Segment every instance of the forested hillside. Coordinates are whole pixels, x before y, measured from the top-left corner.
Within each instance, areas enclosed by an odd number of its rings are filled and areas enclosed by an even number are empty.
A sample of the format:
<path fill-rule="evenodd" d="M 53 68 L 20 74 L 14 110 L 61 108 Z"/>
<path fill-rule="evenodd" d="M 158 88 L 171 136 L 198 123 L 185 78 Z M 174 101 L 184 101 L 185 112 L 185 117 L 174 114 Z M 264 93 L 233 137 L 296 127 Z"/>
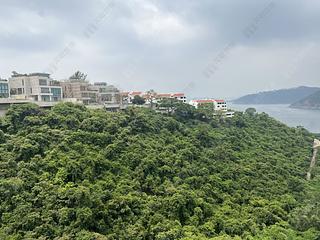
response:
<path fill-rule="evenodd" d="M 315 93 L 299 101 L 298 101 L 291 105 L 291 107 L 296 108 L 309 109 L 320 110 L 320 91 L 319 91 Z"/>
<path fill-rule="evenodd" d="M 302 86 L 300 87 L 287 89 L 283 89 L 271 91 L 262 92 L 255 94 L 250 94 L 239 98 L 233 101 L 234 103 L 239 104 L 290 104 L 294 103 L 311 95 L 320 90 L 320 88 L 316 87 L 310 87 Z"/>
<path fill-rule="evenodd" d="M 91 110 L 71 104 L 60 104 L 49 110 L 42 110 L 32 105 L 13 106 L 0 123 L 0 239 L 77 239 L 82 240 L 93 239 L 200 240 L 216 239 L 320 239 L 320 172 L 318 167 L 314 172 L 315 178 L 308 183 L 305 178 L 311 155 L 311 147 L 314 136 L 302 128 L 290 128 L 263 114 L 256 114 L 252 111 L 237 114 L 233 119 L 213 118 L 204 110 L 195 110 L 190 106 L 181 104 L 175 107 L 175 113 L 168 116 L 146 109 L 132 108 L 120 113 L 110 113 L 100 110 Z"/>

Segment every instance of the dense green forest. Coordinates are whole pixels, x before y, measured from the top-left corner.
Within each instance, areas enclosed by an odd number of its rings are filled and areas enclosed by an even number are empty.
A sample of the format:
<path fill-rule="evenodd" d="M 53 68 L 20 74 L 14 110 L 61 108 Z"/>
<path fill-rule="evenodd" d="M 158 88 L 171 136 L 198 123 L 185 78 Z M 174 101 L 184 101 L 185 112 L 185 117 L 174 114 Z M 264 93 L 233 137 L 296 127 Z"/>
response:
<path fill-rule="evenodd" d="M 49 110 L 44 110 L 32 105 L 13 106 L 0 121 L 0 239 L 68 239 L 91 240 L 98 239 L 192 240 L 265 239 L 320 239 L 320 168 L 315 169 L 312 181 L 306 182 L 305 177 L 311 156 L 311 148 L 314 136 L 303 128 L 290 128 L 264 114 L 257 114 L 251 109 L 243 113 L 237 113 L 234 118 L 226 119 L 218 115 L 212 118 L 206 109 L 196 110 L 189 105 L 161 106 L 168 109 L 166 115 L 142 108 L 130 108 L 120 113 L 112 113 L 101 110 L 92 110 L 80 105 L 60 104 Z"/>

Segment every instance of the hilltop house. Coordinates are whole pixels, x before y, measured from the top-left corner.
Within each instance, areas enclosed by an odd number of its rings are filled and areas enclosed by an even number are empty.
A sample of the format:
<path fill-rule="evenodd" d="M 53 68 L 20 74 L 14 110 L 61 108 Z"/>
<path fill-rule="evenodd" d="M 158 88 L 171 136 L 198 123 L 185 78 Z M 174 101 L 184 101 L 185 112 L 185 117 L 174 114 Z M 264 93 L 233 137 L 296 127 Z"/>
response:
<path fill-rule="evenodd" d="M 97 103 L 97 99 L 98 91 L 97 89 L 93 89 L 92 90 L 91 85 L 88 81 L 81 79 L 71 79 L 71 78 L 61 82 L 61 84 L 63 91 L 63 98 L 66 99 L 74 99 L 79 102 L 81 102 L 86 105 L 94 103 Z"/>
<path fill-rule="evenodd" d="M 59 82 L 54 80 L 50 78 L 50 74 L 42 73 L 20 74 L 14 71 L 12 75 L 9 79 L 10 97 L 17 99 L 26 99 L 35 101 L 52 102 L 56 102 L 62 100 L 62 89 Z"/>
<path fill-rule="evenodd" d="M 192 100 L 188 103 L 191 105 L 195 107 L 195 108 L 199 108 L 202 105 L 208 104 L 212 104 L 213 108 L 213 110 L 218 111 L 227 111 L 227 105 L 225 100 L 206 99 L 201 99 L 199 100 Z"/>
<path fill-rule="evenodd" d="M 223 113 L 226 117 L 233 117 L 234 113 L 235 112 L 232 112 L 228 111 L 227 106 L 227 104 L 225 100 L 217 99 L 200 99 L 196 100 L 192 100 L 188 103 L 198 109 L 200 107 L 203 105 L 212 105 L 214 111 L 219 111 Z"/>
<path fill-rule="evenodd" d="M 90 88 L 97 91 L 98 93 L 97 98 L 97 102 L 100 104 L 106 104 L 104 105 L 113 104 L 120 104 L 121 97 L 120 94 L 120 90 L 114 86 L 113 85 L 109 85 L 105 82 L 97 82 Z"/>
<path fill-rule="evenodd" d="M 120 91 L 114 85 L 109 85 L 105 82 L 98 82 L 93 84 L 93 85 L 84 79 L 69 78 L 71 79 L 64 80 L 61 84 L 63 89 L 63 98 L 68 99 L 74 99 L 79 102 L 81 102 L 86 105 L 93 104 L 99 104 L 103 105 L 112 104 L 120 104 Z"/>
<path fill-rule="evenodd" d="M 153 103 L 158 103 L 163 100 L 166 99 L 173 99 L 186 103 L 187 101 L 186 97 L 184 93 L 164 93 L 148 92 L 135 91 L 131 92 L 122 92 L 121 95 L 123 102 L 125 102 L 129 104 L 132 104 L 132 102 L 135 96 L 139 96 L 145 99 L 146 103 L 147 104 Z"/>

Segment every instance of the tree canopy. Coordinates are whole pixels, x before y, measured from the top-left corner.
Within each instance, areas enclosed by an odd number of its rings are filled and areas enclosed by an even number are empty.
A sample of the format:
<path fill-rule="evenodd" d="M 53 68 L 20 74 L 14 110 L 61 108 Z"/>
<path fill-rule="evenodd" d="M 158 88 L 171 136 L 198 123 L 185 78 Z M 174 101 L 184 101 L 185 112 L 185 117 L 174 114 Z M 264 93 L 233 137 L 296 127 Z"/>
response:
<path fill-rule="evenodd" d="M 137 105 L 141 105 L 145 104 L 145 99 L 142 97 L 138 95 L 134 96 L 134 97 L 132 101 L 133 104 Z"/>
<path fill-rule="evenodd" d="M 79 71 L 77 71 L 71 76 L 70 76 L 69 80 L 75 80 L 82 81 L 86 81 L 87 77 L 87 74 L 83 73 Z"/>
<path fill-rule="evenodd" d="M 30 104 L 12 106 L 5 117 L 0 119 L 0 239 L 77 239 L 81 240 L 94 239 L 188 240 L 271 239 L 320 239 L 320 233 L 320 168 L 315 169 L 315 176 L 309 183 L 304 179 L 311 155 L 311 145 L 315 136 L 302 128 L 290 128 L 264 114 L 236 113 L 235 118 L 201 117 L 204 113 L 184 104 L 174 105 L 175 111 L 169 114 L 161 114 L 149 109 L 132 107 L 122 112 L 114 113 L 98 110 L 89 110 L 84 105 L 57 104 L 49 111 Z M 172 108 L 171 102 L 166 107 Z"/>

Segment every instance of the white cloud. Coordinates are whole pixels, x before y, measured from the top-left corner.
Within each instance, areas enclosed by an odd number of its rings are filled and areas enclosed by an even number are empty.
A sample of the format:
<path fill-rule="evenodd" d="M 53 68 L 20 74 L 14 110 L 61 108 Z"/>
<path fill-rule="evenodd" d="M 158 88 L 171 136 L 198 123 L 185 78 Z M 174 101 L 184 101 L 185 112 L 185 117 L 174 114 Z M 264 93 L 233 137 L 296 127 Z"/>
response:
<path fill-rule="evenodd" d="M 138 8 L 135 9 L 133 22 L 133 26 L 135 31 L 138 35 L 141 40 L 167 44 L 176 44 L 182 41 L 191 39 L 196 36 L 197 28 L 187 23 L 180 17 L 174 13 L 169 11 L 164 11 L 154 4 L 146 1 L 138 0 Z"/>

